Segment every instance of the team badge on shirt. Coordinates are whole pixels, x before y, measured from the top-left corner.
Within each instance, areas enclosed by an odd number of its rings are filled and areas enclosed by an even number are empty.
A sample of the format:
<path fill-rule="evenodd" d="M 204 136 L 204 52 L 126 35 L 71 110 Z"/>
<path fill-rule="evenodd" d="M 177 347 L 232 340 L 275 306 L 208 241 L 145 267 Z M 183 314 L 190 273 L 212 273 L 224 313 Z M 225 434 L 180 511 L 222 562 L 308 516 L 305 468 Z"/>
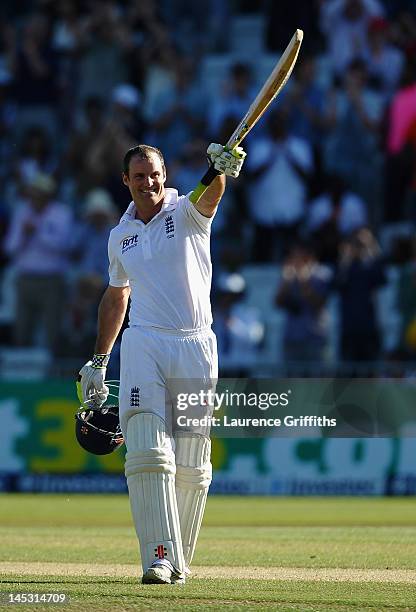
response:
<path fill-rule="evenodd" d="M 130 406 L 133 407 L 139 407 L 140 405 L 140 388 L 138 387 L 133 387 L 131 388 L 130 399 Z"/>
<path fill-rule="evenodd" d="M 165 228 L 166 236 L 171 239 L 174 235 L 174 229 L 175 231 L 173 217 L 169 214 L 165 219 Z"/>

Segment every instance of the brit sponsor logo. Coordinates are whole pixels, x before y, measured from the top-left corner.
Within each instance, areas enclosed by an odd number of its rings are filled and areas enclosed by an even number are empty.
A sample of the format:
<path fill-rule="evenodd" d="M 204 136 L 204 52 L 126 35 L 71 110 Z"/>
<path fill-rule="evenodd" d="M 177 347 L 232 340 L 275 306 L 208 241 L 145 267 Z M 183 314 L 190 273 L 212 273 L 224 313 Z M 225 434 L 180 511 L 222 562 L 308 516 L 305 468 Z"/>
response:
<path fill-rule="evenodd" d="M 134 235 L 128 236 L 124 238 L 124 239 L 120 241 L 121 247 L 121 253 L 123 254 L 127 251 L 137 246 L 139 237 L 137 233 Z"/>
<path fill-rule="evenodd" d="M 174 223 L 172 215 L 168 215 L 165 219 L 165 230 L 167 238 L 173 238 L 174 236 Z"/>

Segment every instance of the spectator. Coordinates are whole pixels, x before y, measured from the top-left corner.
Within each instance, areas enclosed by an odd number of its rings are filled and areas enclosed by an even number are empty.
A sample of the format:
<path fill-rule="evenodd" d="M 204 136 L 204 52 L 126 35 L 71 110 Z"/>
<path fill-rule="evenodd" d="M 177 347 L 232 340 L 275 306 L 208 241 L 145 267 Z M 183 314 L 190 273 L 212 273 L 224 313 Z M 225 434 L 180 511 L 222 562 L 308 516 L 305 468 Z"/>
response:
<path fill-rule="evenodd" d="M 173 169 L 171 182 L 177 186 L 178 192 L 183 193 L 188 193 L 193 190 L 207 170 L 206 147 L 205 141 L 201 139 L 194 139 L 187 144 L 183 149 L 179 164 Z M 216 217 L 220 211 L 218 210 Z"/>
<path fill-rule="evenodd" d="M 223 53 L 229 51 L 229 42 L 228 38 L 224 36 L 224 31 L 230 31 L 232 26 L 231 25 L 233 9 L 232 4 L 224 2 L 221 0 L 208 0 L 209 9 L 208 10 L 209 18 L 207 26 L 208 26 L 208 36 L 205 40 L 208 47 L 207 51 L 213 53 Z M 207 12 L 199 10 L 203 20 L 206 24 L 207 16 Z M 193 6 L 197 6 L 196 2 Z"/>
<path fill-rule="evenodd" d="M 81 21 L 77 9 L 77 3 L 73 0 L 59 0 L 55 3 L 56 16 L 51 35 L 51 41 L 54 49 L 63 56 L 69 58 L 76 55 L 79 50 L 81 35 Z"/>
<path fill-rule="evenodd" d="M 9 230 L 6 240 L 6 251 L 17 271 L 17 308 L 15 324 L 15 341 L 18 346 L 31 346 L 38 340 L 35 336 L 43 325 L 46 335 L 46 345 L 54 352 L 58 345 L 65 302 L 66 278 L 68 267 L 69 242 L 71 231 L 71 212 L 66 206 L 53 200 L 55 184 L 51 176 L 39 173 L 30 180 L 27 195 L 27 201 L 13 212 Z"/>
<path fill-rule="evenodd" d="M 108 272 L 107 250 L 108 238 L 110 231 L 117 222 L 117 210 L 109 193 L 103 189 L 97 188 L 88 192 L 83 209 L 83 221 L 79 223 L 74 234 L 72 250 L 78 263 L 78 271 L 80 276 L 98 276 L 103 286 L 107 282 Z"/>
<path fill-rule="evenodd" d="M 329 54 L 334 74 L 341 79 L 344 72 L 354 59 L 360 58 L 364 60 L 368 42 L 368 24 L 372 18 L 383 16 L 383 6 L 379 0 L 322 0 L 321 5 L 321 28 L 326 37 Z"/>
<path fill-rule="evenodd" d="M 23 187 L 36 175 L 40 173 L 51 174 L 56 171 L 57 167 L 56 155 L 52 154 L 50 140 L 46 131 L 40 127 L 34 126 L 28 128 L 23 137 L 20 149 L 20 154 L 16 164 L 15 171 L 18 185 Z"/>
<path fill-rule="evenodd" d="M 129 31 L 120 19 L 120 13 L 115 2 L 108 0 L 92 3 L 92 11 L 83 19 L 81 31 L 81 49 L 82 53 L 79 63 L 79 74 L 78 81 L 79 85 L 78 96 L 81 101 L 91 96 L 95 96 L 105 99 L 108 95 L 118 84 L 126 81 L 128 72 L 126 58 L 131 46 L 131 37 Z"/>
<path fill-rule="evenodd" d="M 326 177 L 326 185 L 323 193 L 308 205 L 306 228 L 314 243 L 319 260 L 329 264 L 335 265 L 338 257 L 338 248 L 342 238 L 366 225 L 368 221 L 366 207 L 362 199 L 346 187 L 345 181 L 339 175 L 331 175 Z"/>
<path fill-rule="evenodd" d="M 323 134 L 323 129 L 326 124 L 325 118 L 326 102 L 325 94 L 316 82 L 316 65 L 315 58 L 310 55 L 301 59 L 287 93 L 284 99 L 284 103 L 288 109 L 289 130 L 292 135 L 305 140 L 311 145 L 316 146 L 321 145 Z"/>
<path fill-rule="evenodd" d="M 258 262 L 268 262 L 274 255 L 275 246 L 278 248 L 280 258 L 288 245 L 296 236 L 305 212 L 305 202 L 308 190 L 308 182 L 313 169 L 313 157 L 311 148 L 306 141 L 290 136 L 288 132 L 286 111 L 278 109 L 270 113 L 267 124 L 267 132 L 265 136 L 253 140 L 247 160 L 249 209 L 251 219 L 254 224 L 254 238 L 252 260 Z"/>
<path fill-rule="evenodd" d="M 229 374 L 240 376 L 247 375 L 248 369 L 255 364 L 264 334 L 265 329 L 259 310 L 244 303 L 245 291 L 245 280 L 239 273 L 228 274 L 224 273 L 217 279 L 214 307 L 214 330 L 217 337 L 219 357 L 222 368 Z"/>
<path fill-rule="evenodd" d="M 90 147 L 87 162 L 88 171 L 94 179 L 96 185 L 101 185 L 109 190 L 121 212 L 128 203 L 128 195 L 120 180 L 120 164 L 126 150 L 142 140 L 145 127 L 140 110 L 141 96 L 135 87 L 127 83 L 118 85 L 112 92 L 111 100 L 112 104 L 109 118 L 104 124 L 100 133 Z"/>
<path fill-rule="evenodd" d="M 388 42 L 389 28 L 389 24 L 383 17 L 375 17 L 369 22 L 368 33 L 368 46 L 365 55 L 365 59 L 368 71 L 369 77 L 378 88 L 389 98 L 394 92 L 400 80 L 404 64 L 404 55 L 400 50 Z"/>
<path fill-rule="evenodd" d="M 393 97 L 389 111 L 387 143 L 387 153 L 385 177 L 385 222 L 397 222 L 407 216 L 405 208 L 406 199 L 412 178 L 412 166 L 411 149 L 406 141 L 409 137 L 412 141 L 412 125 L 416 118 L 416 77 L 414 60 L 409 60 L 405 67 L 400 88 Z"/>
<path fill-rule="evenodd" d="M 96 185 L 101 180 L 101 172 L 96 177 L 94 170 L 91 166 L 97 141 L 101 138 L 104 125 L 104 113 L 103 104 L 100 98 L 93 97 L 89 97 L 84 102 L 80 118 L 79 125 L 69 141 L 63 165 L 63 170 L 70 185 L 68 187 L 72 194 L 72 199 L 77 200 L 82 200 L 86 193 Z"/>
<path fill-rule="evenodd" d="M 76 355 L 88 354 L 96 334 L 96 314 L 98 305 L 108 281 L 108 261 L 107 252 L 108 238 L 111 230 L 116 223 L 117 210 L 109 193 L 102 189 L 94 189 L 87 194 L 83 211 L 84 217 L 83 222 L 79 223 L 72 242 L 72 251 L 73 257 L 77 263 L 77 272 L 74 291 L 69 310 L 69 318 L 66 341 L 66 350 Z"/>
<path fill-rule="evenodd" d="M 414 55 L 416 48 L 416 22 L 414 0 L 384 0 L 394 3 L 394 9 L 390 11 L 393 15 L 394 19 L 392 30 L 392 39 L 397 46 L 402 49 L 408 58 L 414 57 Z"/>
<path fill-rule="evenodd" d="M 404 70 L 403 77 L 399 88 L 392 100 L 390 110 L 388 140 L 388 151 L 391 155 L 399 153 L 403 146 L 407 132 L 411 124 L 416 117 L 416 70 L 415 62 L 413 59 L 408 61 Z"/>
<path fill-rule="evenodd" d="M 226 118 L 232 117 L 237 124 L 245 114 L 249 106 L 257 93 L 253 87 L 252 82 L 252 75 L 250 67 L 246 64 L 242 63 L 236 63 L 231 68 L 222 93 L 215 92 L 215 96 L 211 104 L 209 119 L 209 130 L 211 134 L 217 134 Z"/>
<path fill-rule="evenodd" d="M 222 52 L 227 44 L 224 35 L 224 29 L 228 25 L 230 9 L 229 3 L 218 0 L 200 0 L 196 2 L 189 2 L 189 0 L 177 0 L 173 2 L 165 0 L 163 13 L 166 17 L 175 44 L 184 54 L 193 55 L 206 51 L 207 44 L 213 52 L 217 44 Z"/>
<path fill-rule="evenodd" d="M 52 48 L 50 36 L 50 20 L 41 13 L 33 13 L 23 25 L 23 31 L 11 55 L 12 69 L 14 76 L 14 93 L 18 107 L 18 115 L 16 125 L 18 136 L 30 125 L 38 125 L 48 132 L 54 143 L 57 143 L 58 125 L 57 121 L 56 108 L 59 97 L 59 90 L 57 77 L 59 73 L 56 53 Z"/>
<path fill-rule="evenodd" d="M 175 75 L 175 70 L 177 58 L 177 51 L 170 42 L 164 35 L 160 44 L 153 49 L 153 53 L 150 56 L 146 68 L 143 80 L 141 84 L 144 96 L 144 115 L 146 119 L 151 116 L 156 104 L 156 100 L 162 95 L 165 90 L 174 87 Z"/>
<path fill-rule="evenodd" d="M 283 348 L 285 362 L 322 362 L 325 358 L 325 351 L 328 339 L 327 317 L 325 307 L 329 294 L 331 282 L 331 273 L 328 267 L 319 264 L 311 247 L 306 244 L 297 242 L 291 249 L 282 266 L 282 280 L 275 299 L 276 306 L 284 310 L 286 315 L 284 327 Z"/>
<path fill-rule="evenodd" d="M 188 59 L 182 57 L 175 63 L 174 82 L 171 87 L 167 87 L 156 99 L 154 107 L 148 117 L 150 124 L 150 141 L 155 143 L 163 151 L 167 164 L 171 163 L 175 157 L 182 152 L 184 146 L 198 135 L 202 137 L 205 123 L 206 105 L 206 94 L 201 84 L 196 81 L 192 64 Z"/>
<path fill-rule="evenodd" d="M 155 98 L 159 95 L 166 85 L 170 85 L 173 81 L 171 69 L 176 52 L 173 48 L 169 30 L 162 15 L 161 3 L 154 0 L 145 0 L 137 1 L 133 0 L 128 3 L 126 15 L 126 21 L 132 29 L 132 44 L 128 51 L 128 58 L 127 65 L 129 72 L 128 81 L 138 88 L 143 95 L 144 99 L 145 114 L 154 107 Z M 169 2 L 169 10 L 177 7 Z"/>
<path fill-rule="evenodd" d="M 23 197 L 29 183 L 38 173 L 50 175 L 55 174 L 57 167 L 57 156 L 52 151 L 48 132 L 38 126 L 28 127 L 28 128 L 23 134 L 18 156 L 12 163 L 11 171 L 5 181 L 4 199 L 6 206 L 11 212 Z"/>
<path fill-rule="evenodd" d="M 375 221 L 379 210 L 378 199 L 381 192 L 380 174 L 382 160 L 380 144 L 380 138 L 381 122 L 384 110 L 382 96 L 368 87 L 368 79 L 364 62 L 360 60 L 354 60 L 349 66 L 345 76 L 343 89 L 339 89 L 332 94 L 328 118 L 328 124 L 330 129 L 325 146 L 324 157 L 324 164 L 326 172 L 340 174 L 368 204 L 370 217 Z"/>
<path fill-rule="evenodd" d="M 78 11 L 77 3 L 73 0 L 59 0 L 56 2 L 52 3 L 55 14 L 55 18 L 51 35 L 51 45 L 57 56 L 57 62 L 59 67 L 58 78 L 60 97 L 61 123 L 61 129 L 65 133 L 72 128 L 72 112 L 77 100 L 78 91 L 75 85 L 78 81 L 78 62 L 81 51 L 82 35 L 81 20 Z"/>
<path fill-rule="evenodd" d="M 342 243 L 338 268 L 335 280 L 335 287 L 339 294 L 340 302 L 340 316 L 341 356 L 342 360 L 348 362 L 377 360 L 380 354 L 380 333 L 374 301 L 376 291 L 387 282 L 379 246 L 370 229 L 362 228 L 356 232 Z"/>

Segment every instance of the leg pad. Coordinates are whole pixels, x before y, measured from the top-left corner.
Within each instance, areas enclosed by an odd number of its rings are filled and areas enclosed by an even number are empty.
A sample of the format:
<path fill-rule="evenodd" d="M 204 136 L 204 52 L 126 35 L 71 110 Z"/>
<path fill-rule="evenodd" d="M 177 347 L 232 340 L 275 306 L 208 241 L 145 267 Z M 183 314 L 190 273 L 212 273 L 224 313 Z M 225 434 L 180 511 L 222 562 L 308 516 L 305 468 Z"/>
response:
<path fill-rule="evenodd" d="M 142 563 L 144 573 L 155 562 L 170 563 L 178 575 L 182 575 L 185 568 L 183 554 L 180 527 L 175 490 L 175 457 L 172 446 L 172 441 L 167 433 L 164 421 L 153 413 L 137 413 L 128 420 L 126 441 L 127 449 L 125 466 L 131 509 L 136 531 L 140 544 Z"/>
<path fill-rule="evenodd" d="M 180 434 L 175 438 L 176 450 L 176 491 L 185 563 L 188 568 L 192 560 L 204 513 L 209 486 L 212 478 L 212 467 L 210 461 L 211 443 L 208 437 L 197 435 L 188 435 Z"/>

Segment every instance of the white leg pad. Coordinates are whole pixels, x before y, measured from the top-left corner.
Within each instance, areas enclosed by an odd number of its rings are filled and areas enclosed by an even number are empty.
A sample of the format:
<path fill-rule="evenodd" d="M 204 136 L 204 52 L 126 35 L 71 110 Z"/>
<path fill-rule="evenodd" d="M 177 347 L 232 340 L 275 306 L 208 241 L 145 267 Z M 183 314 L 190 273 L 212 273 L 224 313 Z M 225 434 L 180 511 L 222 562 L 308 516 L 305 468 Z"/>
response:
<path fill-rule="evenodd" d="M 140 545 L 142 564 L 144 573 L 156 561 L 163 563 L 170 562 L 178 575 L 182 575 L 185 569 L 177 504 L 175 492 L 175 457 L 172 447 L 172 441 L 166 432 L 165 422 L 153 413 L 139 413 L 130 417 L 127 424 L 125 473 L 127 480 L 132 515 Z"/>
<path fill-rule="evenodd" d="M 210 439 L 201 435 L 179 434 L 175 437 L 176 451 L 176 494 L 179 514 L 185 563 L 188 568 L 193 558 L 205 508 L 208 491 L 212 478 L 212 468 L 210 460 L 211 446 Z"/>

